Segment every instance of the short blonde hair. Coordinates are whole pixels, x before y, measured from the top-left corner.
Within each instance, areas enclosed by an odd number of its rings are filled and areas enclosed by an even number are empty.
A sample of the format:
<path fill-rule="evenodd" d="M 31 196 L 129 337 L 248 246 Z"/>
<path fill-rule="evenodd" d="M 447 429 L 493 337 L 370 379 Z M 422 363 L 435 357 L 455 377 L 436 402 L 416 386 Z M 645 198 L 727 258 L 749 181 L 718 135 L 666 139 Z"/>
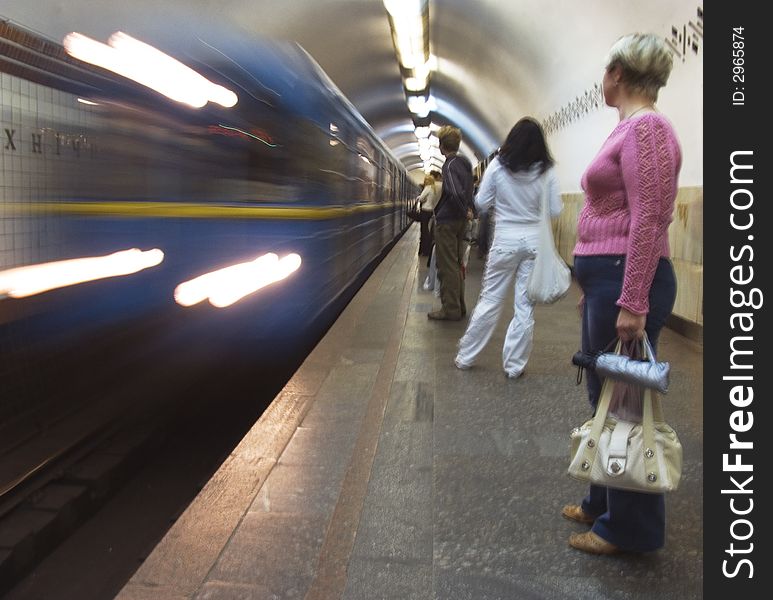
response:
<path fill-rule="evenodd" d="M 657 100 L 659 89 L 666 85 L 673 65 L 673 55 L 664 40 L 659 36 L 652 34 L 633 33 L 622 37 L 611 47 L 606 60 L 606 69 L 609 70 L 616 66 L 620 66 L 622 71 L 622 82 L 631 90 L 642 93 L 653 101 Z"/>
<path fill-rule="evenodd" d="M 458 151 L 462 138 L 460 129 L 449 125 L 447 125 L 440 128 L 437 134 L 440 145 L 442 149 L 452 152 Z"/>

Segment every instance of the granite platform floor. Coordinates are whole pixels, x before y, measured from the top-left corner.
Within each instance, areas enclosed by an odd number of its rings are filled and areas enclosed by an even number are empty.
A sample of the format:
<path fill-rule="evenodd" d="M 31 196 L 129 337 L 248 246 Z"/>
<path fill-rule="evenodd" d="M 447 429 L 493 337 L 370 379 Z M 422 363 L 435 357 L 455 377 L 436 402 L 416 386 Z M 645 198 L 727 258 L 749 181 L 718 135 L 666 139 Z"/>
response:
<path fill-rule="evenodd" d="M 648 555 L 591 556 L 568 547 L 567 536 L 585 528 L 560 517 L 563 504 L 581 500 L 585 485 L 567 477 L 569 431 L 590 416 L 584 385 L 578 386 L 570 359 L 579 346 L 578 289 L 551 307 L 537 307 L 534 350 L 523 378 L 508 380 L 501 369 L 501 348 L 511 307 L 475 368 L 461 372 L 453 364 L 456 344 L 467 322 L 433 322 L 425 316 L 440 301 L 422 289 L 426 259 L 417 257 L 418 227 L 412 227 L 399 241 L 266 412 L 119 594 L 120 600 L 153 599 L 397 599 L 401 600 L 692 599 L 702 598 L 702 347 L 666 329 L 661 336 L 659 357 L 672 363 L 670 390 L 663 402 L 667 417 L 679 434 L 685 450 L 681 488 L 667 496 L 667 546 Z M 475 306 L 483 266 L 473 249 L 466 290 L 468 308 Z"/>

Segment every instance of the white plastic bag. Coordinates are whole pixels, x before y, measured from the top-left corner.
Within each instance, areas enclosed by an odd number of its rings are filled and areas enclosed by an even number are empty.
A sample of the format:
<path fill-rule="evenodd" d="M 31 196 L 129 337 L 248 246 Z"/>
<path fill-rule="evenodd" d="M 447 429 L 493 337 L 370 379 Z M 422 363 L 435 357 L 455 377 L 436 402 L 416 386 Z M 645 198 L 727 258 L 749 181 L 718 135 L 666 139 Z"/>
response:
<path fill-rule="evenodd" d="M 538 246 L 534 266 L 527 283 L 527 295 L 531 302 L 542 304 L 552 304 L 564 296 L 568 291 L 571 281 L 570 270 L 556 250 L 554 242 L 549 210 L 547 190 L 547 178 L 543 175 L 540 228 Z"/>

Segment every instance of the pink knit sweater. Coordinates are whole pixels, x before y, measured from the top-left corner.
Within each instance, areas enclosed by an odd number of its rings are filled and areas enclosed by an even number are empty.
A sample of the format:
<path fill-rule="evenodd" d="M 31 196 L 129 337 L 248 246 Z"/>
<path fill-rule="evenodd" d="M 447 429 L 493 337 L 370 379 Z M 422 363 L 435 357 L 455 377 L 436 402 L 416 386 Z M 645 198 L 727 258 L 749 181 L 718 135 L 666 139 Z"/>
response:
<path fill-rule="evenodd" d="M 681 152 L 678 139 L 669 121 L 659 113 L 647 113 L 639 117 L 623 120 L 617 125 L 583 175 L 581 184 L 585 194 L 585 202 L 578 218 L 577 243 L 574 250 L 574 255 L 626 255 L 622 292 L 617 304 L 636 314 L 646 314 L 649 310 L 648 294 L 659 259 L 670 255 L 667 232 L 672 216 L 681 161 Z"/>

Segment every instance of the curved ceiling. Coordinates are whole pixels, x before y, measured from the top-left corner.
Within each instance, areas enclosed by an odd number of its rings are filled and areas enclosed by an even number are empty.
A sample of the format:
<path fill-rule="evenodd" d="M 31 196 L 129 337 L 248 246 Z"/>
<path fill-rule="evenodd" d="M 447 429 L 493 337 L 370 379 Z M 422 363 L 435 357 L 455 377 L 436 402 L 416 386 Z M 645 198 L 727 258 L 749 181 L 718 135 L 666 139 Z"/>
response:
<path fill-rule="evenodd" d="M 503 140 L 513 123 L 526 113 L 542 119 L 587 88 L 589 77 L 601 76 L 604 55 L 611 42 L 624 33 L 650 28 L 653 23 L 665 23 L 675 4 L 695 5 L 685 0 L 649 0 L 645 2 L 618 0 L 547 0 L 540 2 L 513 0 L 428 0 L 429 51 L 436 63 L 428 86 L 436 107 L 430 118 L 437 125 L 449 123 L 461 127 L 464 138 L 462 151 L 475 163 L 489 155 Z M 408 167 L 421 167 L 413 120 L 408 108 L 384 0 L 166 0 L 161 7 L 156 0 L 123 2 L 96 0 L 6 0 L 0 9 L 2 15 L 58 41 L 72 30 L 103 40 L 116 30 L 130 32 L 151 20 L 158 26 L 173 25 L 180 10 L 266 36 L 295 40 L 306 48 L 394 152 Z"/>

